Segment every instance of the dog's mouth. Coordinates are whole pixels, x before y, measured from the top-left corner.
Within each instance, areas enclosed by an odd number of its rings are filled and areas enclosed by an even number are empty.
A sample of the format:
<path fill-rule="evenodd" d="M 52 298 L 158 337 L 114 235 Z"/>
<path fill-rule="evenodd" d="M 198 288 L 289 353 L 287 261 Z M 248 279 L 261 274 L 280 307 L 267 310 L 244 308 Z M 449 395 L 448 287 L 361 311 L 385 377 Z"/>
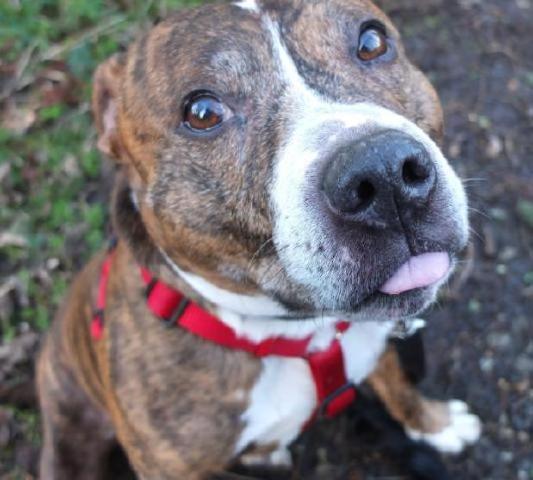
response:
<path fill-rule="evenodd" d="M 429 287 L 438 283 L 447 276 L 451 269 L 451 262 L 449 254 L 445 252 L 433 252 L 410 257 L 385 283 L 379 290 L 379 292 L 388 295 L 398 295 L 421 288 Z"/>
<path fill-rule="evenodd" d="M 388 279 L 379 283 L 365 295 L 361 297 L 356 292 L 352 295 L 346 291 L 342 303 L 330 306 L 327 299 L 323 307 L 319 303 L 312 306 L 304 304 L 299 305 L 289 304 L 279 295 L 275 298 L 280 301 L 287 307 L 288 313 L 275 319 L 282 320 L 339 319 L 356 322 L 365 321 L 385 322 L 390 321 L 396 322 L 415 318 L 433 303 L 440 288 L 447 280 L 453 271 L 455 263 L 455 257 L 445 252 L 435 252 L 414 256 L 410 258 L 388 276 Z"/>
<path fill-rule="evenodd" d="M 412 256 L 389 275 L 385 274 L 386 280 L 381 282 L 363 298 L 356 301 L 351 305 L 339 308 L 330 308 L 326 306 L 322 309 L 299 307 L 289 309 L 289 313 L 277 319 L 290 320 L 299 320 L 313 318 L 333 317 L 356 321 L 362 318 L 371 318 L 377 320 L 395 320 L 406 319 L 417 315 L 432 302 L 438 289 L 450 275 L 453 269 L 454 259 L 448 252 L 440 251 L 435 251 Z"/>
<path fill-rule="evenodd" d="M 380 287 L 366 297 L 356 308 L 353 318 L 357 318 L 359 313 L 363 311 L 377 319 L 383 319 L 400 320 L 415 316 L 430 305 L 433 301 L 439 288 L 450 276 L 454 267 L 454 259 L 448 252 L 429 252 L 411 257 L 398 268 Z M 351 315 L 347 313 L 348 319 Z"/>

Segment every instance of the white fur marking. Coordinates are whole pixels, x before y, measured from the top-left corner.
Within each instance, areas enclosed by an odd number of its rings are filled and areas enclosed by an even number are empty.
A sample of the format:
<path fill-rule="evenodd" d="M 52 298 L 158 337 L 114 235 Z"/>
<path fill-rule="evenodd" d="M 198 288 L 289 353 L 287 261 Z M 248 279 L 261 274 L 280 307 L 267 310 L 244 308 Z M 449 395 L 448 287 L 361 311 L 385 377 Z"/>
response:
<path fill-rule="evenodd" d="M 416 334 L 420 330 L 426 328 L 427 323 L 424 319 L 418 318 L 412 318 L 410 319 L 406 319 L 396 325 L 390 336 L 395 338 L 404 339 L 408 338 Z"/>
<path fill-rule="evenodd" d="M 256 1 L 257 0 L 241 0 L 237 2 L 234 2 L 234 5 L 245 10 L 247 10 L 254 13 L 260 13 L 260 9 Z"/>
<path fill-rule="evenodd" d="M 450 424 L 440 432 L 430 434 L 412 430 L 406 430 L 410 437 L 416 440 L 422 440 L 428 443 L 440 451 L 444 453 L 456 454 L 462 452 L 466 447 L 476 442 L 480 437 L 482 429 L 480 419 L 475 415 L 469 412 L 468 406 L 464 402 L 457 400 L 453 400 L 448 403 L 448 407 L 450 416 Z"/>
<path fill-rule="evenodd" d="M 423 329 L 426 328 L 427 322 L 423 319 L 419 318 L 415 318 L 405 322 L 406 328 L 407 328 L 406 333 L 409 336 L 413 335 L 418 332 L 418 331 Z"/>
<path fill-rule="evenodd" d="M 242 418 L 246 426 L 237 444 L 236 451 L 238 453 L 251 443 L 265 444 L 276 442 L 282 451 L 297 437 L 317 406 L 316 390 L 308 364 L 304 360 L 275 357 L 270 357 L 263 360 L 263 370 L 251 393 L 250 404 Z M 346 372 L 348 379 L 357 384 L 366 378 L 375 369 L 378 359 L 385 348 L 388 334 L 393 327 L 392 323 L 355 323 L 339 338 L 343 352 Z M 331 326 L 316 330 L 311 343 L 324 349 L 328 347 L 335 334 L 335 329 Z"/>
<path fill-rule="evenodd" d="M 260 466 L 264 467 L 265 465 L 283 467 L 292 467 L 292 459 L 289 449 L 284 447 L 285 448 L 280 448 L 273 451 L 268 454 L 256 453 L 247 453 L 239 458 L 239 462 L 246 466 Z"/>
<path fill-rule="evenodd" d="M 261 444 L 278 443 L 281 448 L 287 447 L 299 434 L 304 423 L 310 418 L 316 403 L 316 393 L 310 370 L 306 361 L 300 359 L 273 357 L 263 359 L 263 370 L 251 393 L 250 404 L 242 418 L 246 425 L 236 446 L 236 453 L 240 452 L 253 442 Z"/>
<path fill-rule="evenodd" d="M 277 337 L 281 337 L 295 339 L 302 339 L 316 333 L 320 336 L 328 336 L 331 330 L 330 325 L 334 324 L 337 320 L 331 317 L 316 319 L 294 320 L 290 321 L 282 320 L 270 319 L 263 317 L 260 319 L 238 315 L 223 309 L 217 309 L 217 313 L 221 321 L 232 328 L 238 336 L 244 337 L 255 342 L 260 342 L 268 338 Z M 313 342 L 311 342 L 310 349 L 313 350 Z M 317 340 L 320 342 L 324 340 Z"/>
<path fill-rule="evenodd" d="M 305 319 L 296 321 L 276 320 L 275 317 L 286 315 L 288 311 L 275 301 L 263 295 L 253 296 L 237 294 L 220 288 L 204 279 L 196 275 L 183 271 L 161 249 L 161 253 L 172 270 L 203 298 L 215 306 L 219 319 L 234 330 L 237 335 L 252 341 L 257 342 L 273 337 L 281 337 L 297 339 L 305 338 L 319 331 L 328 338 L 329 333 L 325 333 L 323 329 L 337 322 L 336 318 L 328 317 Z M 317 347 L 319 350 L 321 345 L 329 345 L 329 341 L 317 338 Z M 315 343 L 311 342 L 312 348 L 315 348 Z"/>
<path fill-rule="evenodd" d="M 292 466 L 292 458 L 290 452 L 287 448 L 279 448 L 271 453 L 270 458 L 270 465 L 279 466 L 284 466 L 288 467 Z"/>
<path fill-rule="evenodd" d="M 269 357 L 262 360 L 263 370 L 251 392 L 249 406 L 242 417 L 245 427 L 234 450 L 239 453 L 252 443 L 264 444 L 277 443 L 280 447 L 270 458 L 278 464 L 287 460 L 286 447 L 297 437 L 317 406 L 316 389 L 306 360 L 281 357 Z M 256 320 L 252 316 L 269 312 L 272 316 L 287 313 L 266 297 L 252 297 L 228 292 L 195 275 L 183 271 L 162 251 L 173 271 L 206 299 L 218 307 L 219 318 L 239 335 L 256 342 L 272 337 L 301 338 L 312 336 L 309 346 L 310 352 L 327 349 L 337 334 L 334 324 L 339 320 L 333 317 L 295 321 L 267 319 Z M 359 383 L 371 373 L 386 345 L 387 336 L 393 327 L 393 323 L 360 322 L 351 324 L 349 329 L 339 338 L 343 352 L 347 377 L 354 383 Z"/>
<path fill-rule="evenodd" d="M 240 315 L 248 316 L 281 316 L 287 314 L 287 310 L 278 303 L 271 299 L 265 296 L 252 296 L 233 293 L 219 287 L 194 274 L 184 271 L 175 264 L 165 252 L 161 250 L 161 253 L 164 257 L 167 263 L 172 269 L 177 276 L 185 281 L 206 300 L 216 305 L 221 309 Z"/>
<path fill-rule="evenodd" d="M 308 363 L 302 359 L 279 357 L 268 357 L 263 360 L 262 373 L 251 391 L 249 407 L 242 416 L 245 427 L 237 443 L 235 450 L 236 455 L 252 443 L 265 444 L 276 443 L 280 446 L 270 457 L 270 461 L 284 466 L 290 457 L 286 448 L 297 437 L 317 406 L 316 390 Z M 254 297 L 236 294 L 224 290 L 195 275 L 183 271 L 163 252 L 161 252 L 175 273 L 206 299 L 216 305 L 219 318 L 241 336 L 256 342 L 276 336 L 297 339 L 312 336 L 308 351 L 326 350 L 337 335 L 334 325 L 339 319 L 332 317 L 294 321 L 286 321 L 271 319 L 253 319 L 254 315 L 262 315 L 268 312 L 273 316 L 287 313 L 266 297 Z M 349 329 L 339 338 L 343 352 L 347 377 L 354 383 L 359 383 L 371 373 L 385 347 L 388 333 L 393 329 L 393 323 L 360 322 L 351 324 Z M 254 455 L 247 459 L 253 463 Z"/>
<path fill-rule="evenodd" d="M 139 204 L 138 197 L 136 193 L 132 188 L 130 191 L 130 199 L 132 202 L 134 206 L 136 211 L 139 211 Z"/>
<path fill-rule="evenodd" d="M 335 275 L 327 265 L 317 268 L 321 260 L 309 255 L 300 245 L 328 245 L 331 241 L 320 219 L 316 219 L 316 212 L 307 205 L 306 196 L 311 168 L 321 159 L 316 146 L 316 139 L 322 136 L 327 125 L 338 124 L 338 131 L 324 141 L 331 144 L 332 138 L 346 130 L 355 130 L 362 138 L 369 129 L 394 130 L 403 132 L 411 136 L 425 147 L 432 156 L 441 181 L 448 191 L 450 217 L 455 219 L 457 231 L 466 239 L 468 235 L 467 202 L 462 184 L 438 147 L 429 136 L 410 120 L 390 110 L 374 104 L 364 103 L 344 104 L 336 103 L 324 98 L 307 86 L 282 42 L 278 27 L 269 19 L 265 19 L 265 24 L 271 34 L 276 61 L 287 87 L 287 97 L 292 103 L 287 106 L 291 111 L 291 123 L 286 140 L 276 160 L 271 192 L 271 198 L 277 220 L 274 233 L 275 245 L 284 247 L 280 250 L 281 260 L 289 276 L 295 281 L 309 286 L 313 290 L 318 303 L 335 297 Z M 349 251 L 342 261 L 349 264 Z"/>
<path fill-rule="evenodd" d="M 314 352 L 326 350 L 337 335 L 337 331 L 334 324 L 338 320 L 331 318 L 331 324 L 326 325 L 315 332 L 308 346 L 309 352 Z"/>
<path fill-rule="evenodd" d="M 379 359 L 385 348 L 387 339 L 389 334 L 394 327 L 394 322 L 388 322 L 379 323 L 371 322 L 362 322 L 360 323 L 353 323 L 340 339 L 341 346 L 343 351 L 346 375 L 353 383 L 358 384 L 362 382 L 374 369 Z"/>

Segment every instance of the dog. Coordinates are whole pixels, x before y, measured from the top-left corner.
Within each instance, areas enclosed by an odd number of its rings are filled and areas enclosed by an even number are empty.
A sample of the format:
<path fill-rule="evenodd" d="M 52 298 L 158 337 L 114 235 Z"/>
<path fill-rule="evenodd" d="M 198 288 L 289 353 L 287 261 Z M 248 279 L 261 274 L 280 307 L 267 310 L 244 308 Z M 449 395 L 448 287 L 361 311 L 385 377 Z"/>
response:
<path fill-rule="evenodd" d="M 123 53 L 116 54 L 96 70 L 92 100 L 100 150 L 119 163 L 111 209 L 117 244 L 96 256 L 78 275 L 49 332 L 38 363 L 38 388 L 43 415 L 44 441 L 40 468 L 42 479 L 102 479 L 102 464 L 112 445 L 119 441 L 138 477 L 145 479 L 199 479 L 237 460 L 246 464 L 288 465 L 288 446 L 320 415 L 335 416 L 358 397 L 353 387 L 367 381 L 389 412 L 413 438 L 423 440 L 446 452 L 458 452 L 479 438 L 481 424 L 462 401 L 440 402 L 423 398 L 407 378 L 389 341 L 398 320 L 411 321 L 432 302 L 454 268 L 458 254 L 468 242 L 467 200 L 461 182 L 441 152 L 443 118 L 437 94 L 423 74 L 410 63 L 395 26 L 368 0 L 245 0 L 180 11 L 157 25 Z"/>

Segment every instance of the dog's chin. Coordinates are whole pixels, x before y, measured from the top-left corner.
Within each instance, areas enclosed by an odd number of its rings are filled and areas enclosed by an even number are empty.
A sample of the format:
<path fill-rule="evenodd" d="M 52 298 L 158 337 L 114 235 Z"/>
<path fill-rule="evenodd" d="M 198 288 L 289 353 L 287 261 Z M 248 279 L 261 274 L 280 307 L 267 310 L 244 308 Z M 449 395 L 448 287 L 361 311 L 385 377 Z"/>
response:
<path fill-rule="evenodd" d="M 286 318 L 296 320 L 317 317 L 332 317 L 353 322 L 364 321 L 373 321 L 377 322 L 394 321 L 411 318 L 416 316 L 426 309 L 435 301 L 440 285 L 436 284 L 427 287 L 414 289 L 397 295 L 390 295 L 377 291 L 367 296 L 363 301 L 357 302 L 349 300 L 351 295 L 347 295 L 348 299 L 344 302 L 332 304 L 324 303 L 312 306 L 301 305 L 297 307 L 294 303 L 289 309 L 290 313 Z"/>
<path fill-rule="evenodd" d="M 345 282 L 343 287 L 331 293 L 331 289 L 325 289 L 313 298 L 309 304 L 285 303 L 289 310 L 298 312 L 299 317 L 306 313 L 313 315 L 343 318 L 348 320 L 385 321 L 404 319 L 415 316 L 420 313 L 435 301 L 439 288 L 447 281 L 454 269 L 455 261 L 454 255 L 446 252 L 435 252 L 412 256 L 399 266 L 393 266 L 389 269 L 384 269 L 381 275 L 374 275 L 374 285 L 365 285 L 366 290 L 362 290 L 360 281 Z"/>
<path fill-rule="evenodd" d="M 379 292 L 375 292 L 360 303 L 351 308 L 347 308 L 343 316 L 349 320 L 385 321 L 398 320 L 413 317 L 419 314 L 427 308 L 435 301 L 438 290 L 438 286 L 434 285 L 429 287 L 419 288 L 396 295 L 390 295 Z"/>

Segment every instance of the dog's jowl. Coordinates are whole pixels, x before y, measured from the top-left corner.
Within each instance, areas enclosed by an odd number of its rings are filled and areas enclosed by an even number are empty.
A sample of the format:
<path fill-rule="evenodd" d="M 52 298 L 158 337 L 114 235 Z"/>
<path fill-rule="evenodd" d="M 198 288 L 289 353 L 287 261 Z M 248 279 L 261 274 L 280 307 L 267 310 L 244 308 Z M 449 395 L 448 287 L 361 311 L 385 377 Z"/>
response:
<path fill-rule="evenodd" d="M 98 479 L 109 449 L 119 441 L 140 479 L 199 479 L 233 462 L 289 464 L 288 447 L 320 412 L 332 416 L 341 412 L 355 397 L 353 388 L 366 380 L 390 412 L 414 438 L 424 439 L 444 452 L 458 452 L 478 438 L 481 424 L 460 400 L 444 403 L 424 399 L 410 384 L 387 340 L 397 321 L 411 319 L 433 302 L 440 286 L 447 280 L 468 237 L 467 204 L 462 185 L 440 150 L 442 115 L 436 94 L 424 76 L 408 60 L 397 31 L 386 16 L 367 0 L 248 0 L 181 11 L 156 26 L 128 49 L 100 66 L 94 78 L 93 107 L 101 150 L 118 163 L 116 186 L 111 207 L 117 243 L 94 258 L 78 276 L 48 336 L 39 361 L 38 378 L 45 434 L 41 465 L 41 479 Z"/>

